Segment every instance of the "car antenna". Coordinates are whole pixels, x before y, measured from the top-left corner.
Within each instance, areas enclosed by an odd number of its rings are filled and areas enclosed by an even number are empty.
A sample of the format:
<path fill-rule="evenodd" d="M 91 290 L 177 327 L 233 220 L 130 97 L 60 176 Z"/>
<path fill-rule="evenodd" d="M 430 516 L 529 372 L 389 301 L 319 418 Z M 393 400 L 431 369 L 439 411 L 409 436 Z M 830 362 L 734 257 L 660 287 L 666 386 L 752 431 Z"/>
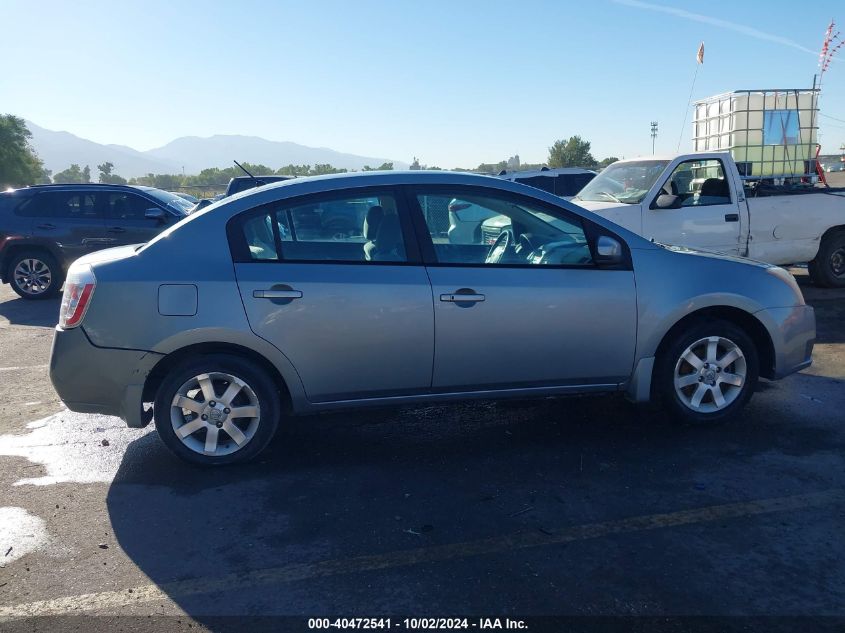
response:
<path fill-rule="evenodd" d="M 258 184 L 260 184 L 257 178 L 252 174 L 236 160 L 232 161 L 242 170 L 253 180 Z"/>

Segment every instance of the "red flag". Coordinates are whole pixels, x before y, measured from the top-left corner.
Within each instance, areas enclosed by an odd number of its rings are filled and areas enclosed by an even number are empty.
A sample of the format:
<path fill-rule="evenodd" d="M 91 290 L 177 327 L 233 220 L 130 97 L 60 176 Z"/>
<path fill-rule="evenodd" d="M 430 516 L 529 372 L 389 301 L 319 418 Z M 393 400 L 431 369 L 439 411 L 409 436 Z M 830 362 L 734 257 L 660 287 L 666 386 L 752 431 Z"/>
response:
<path fill-rule="evenodd" d="M 696 59 L 698 64 L 703 64 L 704 58 L 704 42 L 701 42 L 697 52 Z"/>

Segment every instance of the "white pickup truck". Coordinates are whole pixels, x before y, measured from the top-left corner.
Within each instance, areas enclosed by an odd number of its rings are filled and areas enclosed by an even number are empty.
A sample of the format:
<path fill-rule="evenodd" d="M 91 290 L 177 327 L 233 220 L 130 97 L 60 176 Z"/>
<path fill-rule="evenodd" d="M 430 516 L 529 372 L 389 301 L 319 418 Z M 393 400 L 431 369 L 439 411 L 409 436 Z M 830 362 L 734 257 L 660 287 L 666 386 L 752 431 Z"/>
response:
<path fill-rule="evenodd" d="M 811 277 L 818 286 L 845 287 L 845 190 L 806 186 L 779 187 L 762 182 L 748 183 L 743 181 L 729 153 L 698 153 L 669 157 L 654 157 L 619 161 L 609 166 L 579 192 L 572 202 L 656 242 L 741 256 L 777 265 L 808 263 Z"/>

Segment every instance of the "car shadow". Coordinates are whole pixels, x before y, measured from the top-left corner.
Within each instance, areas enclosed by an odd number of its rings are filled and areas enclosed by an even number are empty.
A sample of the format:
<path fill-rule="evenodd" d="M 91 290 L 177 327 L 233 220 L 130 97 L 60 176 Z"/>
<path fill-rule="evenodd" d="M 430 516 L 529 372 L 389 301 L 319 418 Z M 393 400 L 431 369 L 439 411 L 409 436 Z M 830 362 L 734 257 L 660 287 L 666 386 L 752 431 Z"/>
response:
<path fill-rule="evenodd" d="M 11 325 L 17 325 L 43 327 L 51 327 L 58 323 L 59 317 L 60 299 L 28 300 L 15 296 L 15 298 L 0 302 L 0 317 L 7 319 Z"/>
<path fill-rule="evenodd" d="M 129 559 L 186 613 L 214 631 L 227 629 L 218 616 L 256 614 L 372 616 L 424 611 L 501 614 L 505 606 L 520 614 L 577 612 L 577 605 L 562 601 L 558 587 L 573 579 L 572 567 L 560 566 L 528 581 L 525 592 L 507 584 L 509 576 L 524 571 L 524 553 L 509 551 L 431 564 L 359 573 L 308 574 L 309 564 L 473 541 L 525 531 L 546 531 L 570 525 L 777 495 L 805 481 L 779 461 L 776 466 L 777 492 L 771 489 L 773 468 L 766 465 L 767 455 L 779 452 L 798 460 L 841 443 L 841 430 L 820 422 L 796 424 L 792 413 L 765 399 L 779 395 L 767 393 L 749 408 L 740 425 L 694 428 L 676 424 L 662 413 L 633 406 L 617 398 L 580 398 L 478 403 L 334 413 L 291 419 L 256 464 L 216 469 L 196 468 L 173 458 L 153 432 L 131 443 L 106 498 L 114 536 Z M 284 570 L 294 566 L 300 575 L 298 581 L 256 581 L 249 574 L 262 570 Z M 212 583 L 184 583 L 197 578 L 235 583 L 250 577 L 247 587 L 225 591 Z M 455 590 L 465 577 L 472 585 L 472 599 Z M 706 597 L 692 595 L 691 609 L 706 609 Z M 829 380 L 808 375 L 806 381 Z"/>

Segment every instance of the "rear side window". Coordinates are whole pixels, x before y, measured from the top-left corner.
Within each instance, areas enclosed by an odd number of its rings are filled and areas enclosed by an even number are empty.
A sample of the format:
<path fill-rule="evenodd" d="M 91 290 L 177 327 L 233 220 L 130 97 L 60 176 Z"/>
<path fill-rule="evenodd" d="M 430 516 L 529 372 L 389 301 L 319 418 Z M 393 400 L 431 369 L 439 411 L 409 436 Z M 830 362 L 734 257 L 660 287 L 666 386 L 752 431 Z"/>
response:
<path fill-rule="evenodd" d="M 54 191 L 40 193 L 23 203 L 16 209 L 16 214 L 26 217 L 93 219 L 101 217 L 96 207 L 94 194 L 90 192 Z"/>
<path fill-rule="evenodd" d="M 250 213 L 241 224 L 239 237 L 244 245 L 239 261 L 319 261 L 348 262 L 406 262 L 407 258 L 402 227 L 395 198 L 391 193 L 367 196 L 339 196 L 302 204 L 273 204 L 264 206 L 260 213 Z"/>

